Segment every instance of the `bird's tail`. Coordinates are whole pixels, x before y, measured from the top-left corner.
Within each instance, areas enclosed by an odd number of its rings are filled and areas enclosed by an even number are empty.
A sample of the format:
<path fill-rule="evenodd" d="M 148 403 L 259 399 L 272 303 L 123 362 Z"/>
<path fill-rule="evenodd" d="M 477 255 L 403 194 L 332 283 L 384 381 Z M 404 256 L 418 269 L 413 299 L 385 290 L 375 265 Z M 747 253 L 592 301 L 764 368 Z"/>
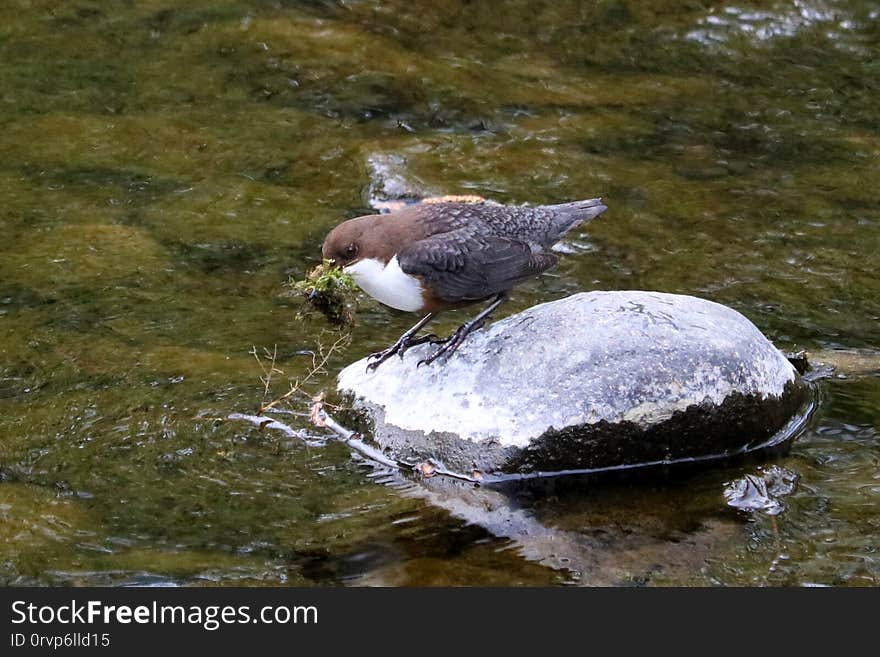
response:
<path fill-rule="evenodd" d="M 556 239 L 560 238 L 566 233 L 579 225 L 589 221 L 603 213 L 608 207 L 602 203 L 601 197 L 562 204 L 544 206 L 553 213 L 558 220 L 554 222 L 558 233 Z"/>

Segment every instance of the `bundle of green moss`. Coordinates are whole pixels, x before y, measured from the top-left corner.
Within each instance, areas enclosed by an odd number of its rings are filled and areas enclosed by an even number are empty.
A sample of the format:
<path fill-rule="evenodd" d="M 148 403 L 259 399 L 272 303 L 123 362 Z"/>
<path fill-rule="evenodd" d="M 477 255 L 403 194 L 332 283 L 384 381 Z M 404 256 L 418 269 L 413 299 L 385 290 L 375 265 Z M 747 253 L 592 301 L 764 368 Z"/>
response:
<path fill-rule="evenodd" d="M 333 324 L 339 326 L 348 326 L 354 322 L 354 310 L 357 287 L 352 277 L 344 272 L 341 268 L 334 266 L 331 261 L 325 260 L 311 271 L 303 280 L 289 282 L 293 291 L 304 298 L 307 304 L 320 312 Z"/>

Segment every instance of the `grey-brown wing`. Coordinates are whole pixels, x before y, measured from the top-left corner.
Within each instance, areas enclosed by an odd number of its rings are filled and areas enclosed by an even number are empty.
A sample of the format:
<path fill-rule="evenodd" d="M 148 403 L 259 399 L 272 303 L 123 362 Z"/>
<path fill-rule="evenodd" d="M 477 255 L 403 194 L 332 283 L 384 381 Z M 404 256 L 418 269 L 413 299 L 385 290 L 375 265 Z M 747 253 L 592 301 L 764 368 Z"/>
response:
<path fill-rule="evenodd" d="M 494 236 L 476 236 L 473 231 L 463 229 L 429 237 L 398 253 L 398 261 L 403 271 L 420 278 L 442 299 L 452 302 L 463 300 L 481 300 L 510 289 L 520 282 L 541 273 L 556 264 L 556 257 L 551 254 L 533 253 L 528 245 L 520 241 Z"/>
<path fill-rule="evenodd" d="M 608 208 L 596 198 L 576 202 L 549 206 L 508 206 L 492 204 L 443 203 L 417 205 L 407 210 L 421 227 L 424 237 L 439 233 L 479 226 L 483 234 L 495 235 L 531 244 L 542 248 L 548 248 L 558 241 L 571 229 L 598 216 Z"/>

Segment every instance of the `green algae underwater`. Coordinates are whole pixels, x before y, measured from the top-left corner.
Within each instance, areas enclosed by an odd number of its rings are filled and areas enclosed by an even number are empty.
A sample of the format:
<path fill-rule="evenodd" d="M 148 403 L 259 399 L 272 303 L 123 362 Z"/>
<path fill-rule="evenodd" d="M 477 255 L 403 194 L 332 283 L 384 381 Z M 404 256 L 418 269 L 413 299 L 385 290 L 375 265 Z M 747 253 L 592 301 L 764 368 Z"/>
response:
<path fill-rule="evenodd" d="M 0 7 L 0 581 L 7 585 L 460 585 L 877 585 L 880 581 L 880 280 L 880 13 L 875 2 L 822 0 L 713 2 L 709 0 L 556 2 L 198 0 L 92 1 L 10 0 Z M 387 485 L 340 445 L 310 446 L 215 417 L 252 410 L 312 371 L 316 344 L 332 344 L 339 335 L 321 318 L 297 318 L 299 303 L 284 285 L 318 265 L 323 235 L 340 220 L 369 212 L 369 196 L 390 187 L 410 194 L 475 194 L 506 203 L 549 203 L 602 195 L 610 211 L 573 239 L 557 270 L 518 289 L 508 312 L 587 289 L 653 289 L 706 297 L 742 311 L 783 350 L 805 349 L 838 366 L 818 383 L 821 407 L 788 454 L 773 461 L 801 477 L 781 516 L 739 514 L 723 504 L 723 484 L 755 469 L 755 464 L 727 465 L 665 482 L 617 483 L 533 501 L 531 518 L 573 539 L 591 558 L 573 562 L 449 512 L 403 485 Z M 413 320 L 363 300 L 348 344 L 330 353 L 314 388 L 330 387 L 339 368 L 394 340 Z M 272 391 L 261 381 L 269 353 L 275 358 Z M 462 317 L 450 313 L 436 328 L 452 330 Z M 309 429 L 307 416 L 289 415 L 293 427 Z M 389 179 L 377 162 L 399 167 Z"/>

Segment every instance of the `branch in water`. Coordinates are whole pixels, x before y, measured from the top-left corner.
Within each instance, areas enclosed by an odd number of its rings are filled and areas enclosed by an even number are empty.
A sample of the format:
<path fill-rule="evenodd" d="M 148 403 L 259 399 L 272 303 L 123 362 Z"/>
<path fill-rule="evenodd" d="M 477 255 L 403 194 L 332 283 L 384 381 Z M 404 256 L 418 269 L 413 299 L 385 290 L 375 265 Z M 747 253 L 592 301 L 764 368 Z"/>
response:
<path fill-rule="evenodd" d="M 321 409 L 321 426 L 329 429 L 337 436 L 339 441 L 371 460 L 391 468 L 400 469 L 405 466 L 387 457 L 379 450 L 363 442 L 356 433 L 345 428 L 328 415 Z M 295 438 L 313 446 L 323 444 L 323 441 L 316 441 L 314 436 L 303 430 L 296 430 L 289 425 L 276 419 L 262 415 L 256 415 L 237 413 L 233 413 L 226 417 L 230 420 L 236 420 L 248 422 L 261 429 L 270 429 L 279 431 L 289 438 Z"/>
<path fill-rule="evenodd" d="M 464 475 L 447 470 L 441 466 L 430 462 L 410 463 L 393 459 L 387 456 L 380 450 L 364 442 L 357 433 L 343 426 L 324 410 L 321 396 L 314 398 L 310 416 L 314 424 L 319 427 L 329 429 L 336 436 L 338 441 L 375 463 L 397 470 L 411 471 L 426 477 L 441 475 L 477 484 L 482 483 L 483 479 L 479 472 L 472 476 Z M 297 430 L 285 423 L 268 416 L 232 413 L 226 419 L 246 421 L 262 429 L 271 429 L 279 431 L 288 437 L 301 440 L 310 445 L 322 445 L 315 437 L 304 430 Z"/>
<path fill-rule="evenodd" d="M 271 429 L 279 431 L 289 438 L 296 439 L 301 441 L 310 446 L 323 446 L 327 441 L 304 430 L 295 430 L 289 425 L 268 416 L 237 413 L 233 413 L 224 418 L 228 420 L 236 420 L 245 421 L 257 426 L 260 430 L 267 429 Z"/>

